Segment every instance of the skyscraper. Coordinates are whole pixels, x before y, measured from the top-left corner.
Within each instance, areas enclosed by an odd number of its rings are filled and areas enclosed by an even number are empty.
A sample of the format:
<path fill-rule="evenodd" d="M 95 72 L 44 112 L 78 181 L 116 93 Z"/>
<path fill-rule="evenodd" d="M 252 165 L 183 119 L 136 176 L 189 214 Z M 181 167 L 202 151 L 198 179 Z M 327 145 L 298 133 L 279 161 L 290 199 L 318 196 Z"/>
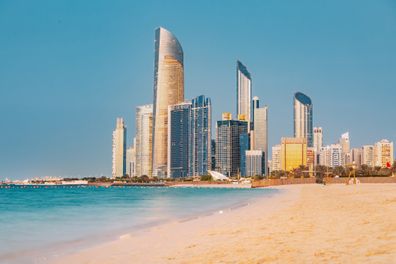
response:
<path fill-rule="evenodd" d="M 135 148 L 136 156 L 136 176 L 146 175 L 150 177 L 152 176 L 152 137 L 153 111 L 153 105 L 151 104 L 136 107 L 136 150 Z"/>
<path fill-rule="evenodd" d="M 190 129 L 191 125 L 190 121 L 191 109 L 191 103 L 186 102 L 178 104 L 169 106 L 168 121 L 168 167 L 168 177 L 175 178 L 187 177 L 189 173 L 189 154 L 190 146 L 189 141 L 191 133 Z"/>
<path fill-rule="evenodd" d="M 255 108 L 254 111 L 254 130 L 252 138 L 253 138 L 253 150 L 259 150 L 263 152 L 263 167 L 262 165 L 263 170 L 262 174 L 267 175 L 268 161 L 268 108 L 269 107 L 265 106 L 261 108 Z"/>
<path fill-rule="evenodd" d="M 342 148 L 340 144 L 332 144 L 321 148 L 320 156 L 320 165 L 328 166 L 329 167 L 333 167 L 342 166 Z"/>
<path fill-rule="evenodd" d="M 113 130 L 112 151 L 112 174 L 113 178 L 117 177 L 121 177 L 125 175 L 126 173 L 126 127 L 125 127 L 123 118 L 117 118 L 116 123 L 116 127 L 114 131 Z"/>
<path fill-rule="evenodd" d="M 240 136 L 243 134 L 247 134 L 248 128 L 248 122 L 239 120 L 224 119 L 220 121 L 217 121 L 216 140 L 216 170 L 221 173 L 228 176 L 233 176 L 237 175 L 240 169 L 240 161 L 241 157 L 240 148 Z M 231 117 L 228 115 L 223 115 L 223 117 Z"/>
<path fill-rule="evenodd" d="M 207 174 L 207 170 L 211 170 L 211 150 L 212 146 L 211 141 L 211 126 L 212 122 L 211 119 L 212 109 L 211 102 L 210 98 L 206 98 L 202 95 L 197 97 L 192 100 L 190 125 L 191 129 L 190 138 L 190 152 L 189 156 L 190 160 L 189 165 L 189 175 L 192 176 L 203 175 Z"/>
<path fill-rule="evenodd" d="M 239 61 L 237 61 L 237 72 L 236 70 L 237 76 L 237 117 L 243 115 L 248 122 L 248 125 L 250 126 L 250 122 L 252 122 L 251 108 L 252 96 L 252 83 L 251 76 L 247 69 L 245 65 L 244 65 Z M 250 127 L 248 126 L 248 131 L 250 131 Z"/>
<path fill-rule="evenodd" d="M 351 150 L 351 159 L 352 163 L 358 167 L 360 167 L 362 163 L 362 149 L 360 148 L 354 148 L 352 149 Z"/>
<path fill-rule="evenodd" d="M 183 52 L 181 45 L 175 36 L 171 32 L 161 27 L 156 30 L 155 35 L 154 88 L 153 132 L 152 153 L 153 176 L 166 177 L 167 170 L 168 126 L 168 106 L 183 102 L 184 98 L 184 75 Z"/>
<path fill-rule="evenodd" d="M 308 147 L 313 147 L 313 107 L 311 99 L 307 96 L 301 92 L 297 92 L 294 96 L 294 137 L 298 138 L 302 137 L 307 139 L 307 143 Z"/>

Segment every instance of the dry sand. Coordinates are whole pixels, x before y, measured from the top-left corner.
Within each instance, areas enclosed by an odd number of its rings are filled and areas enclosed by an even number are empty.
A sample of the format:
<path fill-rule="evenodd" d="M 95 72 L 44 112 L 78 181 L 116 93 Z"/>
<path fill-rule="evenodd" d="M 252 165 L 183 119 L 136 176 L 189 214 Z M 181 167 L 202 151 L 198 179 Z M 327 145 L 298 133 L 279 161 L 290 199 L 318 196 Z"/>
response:
<path fill-rule="evenodd" d="M 354 186 L 338 185 L 294 185 L 278 187 L 286 190 L 285 194 L 277 195 L 270 199 L 262 199 L 247 206 L 207 216 L 161 225 L 140 233 L 123 235 L 119 240 L 103 244 L 57 260 L 57 263 L 396 263 L 396 184 L 363 184 Z"/>

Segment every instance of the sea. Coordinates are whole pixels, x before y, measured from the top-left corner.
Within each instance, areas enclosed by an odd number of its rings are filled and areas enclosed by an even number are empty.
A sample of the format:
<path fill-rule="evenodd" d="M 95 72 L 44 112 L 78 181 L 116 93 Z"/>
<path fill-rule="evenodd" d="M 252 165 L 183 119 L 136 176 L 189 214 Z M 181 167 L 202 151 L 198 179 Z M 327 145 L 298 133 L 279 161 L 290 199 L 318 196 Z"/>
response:
<path fill-rule="evenodd" d="M 46 263 L 52 259 L 99 243 L 115 239 L 121 235 L 132 232 L 138 232 L 150 227 L 171 221 L 187 219 L 245 205 L 261 197 L 269 197 L 274 195 L 280 190 L 272 189 L 183 187 L 120 187 L 64 186 L 16 187 L 0 188 L 0 263 Z"/>

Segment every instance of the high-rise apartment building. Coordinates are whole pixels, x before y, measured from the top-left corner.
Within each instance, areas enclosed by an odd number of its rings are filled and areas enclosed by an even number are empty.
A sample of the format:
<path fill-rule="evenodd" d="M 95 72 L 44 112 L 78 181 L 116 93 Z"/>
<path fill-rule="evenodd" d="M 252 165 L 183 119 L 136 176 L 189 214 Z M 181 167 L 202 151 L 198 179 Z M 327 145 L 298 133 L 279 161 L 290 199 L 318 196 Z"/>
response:
<path fill-rule="evenodd" d="M 274 171 L 278 171 L 282 169 L 281 166 L 281 145 L 276 145 L 272 147 L 272 151 L 271 170 Z"/>
<path fill-rule="evenodd" d="M 237 68 L 236 72 L 237 82 L 237 114 L 238 118 L 243 115 L 248 122 L 248 126 L 250 126 L 250 122 L 252 122 L 251 104 L 252 100 L 252 81 L 251 76 L 245 65 L 244 65 L 239 61 L 237 61 Z M 250 127 L 248 127 L 248 131 L 250 131 Z"/>
<path fill-rule="evenodd" d="M 249 177 L 258 176 L 262 176 L 263 174 L 263 163 L 264 159 L 263 156 L 263 152 L 259 150 L 250 150 L 246 151 L 246 176 Z"/>
<path fill-rule="evenodd" d="M 125 127 L 123 118 L 117 118 L 116 123 L 116 127 L 114 131 L 113 130 L 112 151 L 112 174 L 113 178 L 117 177 L 121 177 L 125 175 L 126 173 L 126 127 Z"/>
<path fill-rule="evenodd" d="M 362 154 L 361 159 L 362 165 L 366 165 L 370 167 L 374 167 L 374 146 L 372 145 L 366 145 L 362 146 Z"/>
<path fill-rule="evenodd" d="M 183 52 L 181 45 L 175 36 L 171 32 L 161 27 L 155 31 L 155 45 L 154 78 L 154 93 L 153 114 L 152 165 L 153 166 L 152 175 L 160 177 L 166 177 L 167 170 L 168 136 L 168 106 L 184 102 L 184 75 Z"/>
<path fill-rule="evenodd" d="M 268 113 L 268 108 L 269 107 L 265 106 L 261 108 L 254 108 L 254 129 L 252 135 L 253 140 L 252 145 L 253 145 L 251 149 L 255 150 L 259 150 L 263 152 L 263 174 L 267 176 L 268 168 Z"/>
<path fill-rule="evenodd" d="M 391 141 L 384 139 L 374 144 L 374 165 L 376 166 L 383 167 L 383 168 L 392 166 L 392 165 L 394 161 L 394 155 L 393 142 L 389 142 Z"/>
<path fill-rule="evenodd" d="M 225 119 L 226 120 L 217 121 L 216 136 L 216 170 L 221 173 L 228 176 L 234 176 L 239 174 L 240 168 L 240 161 L 241 157 L 240 148 L 240 136 L 243 134 L 247 134 L 248 130 L 248 122 L 239 120 Z M 231 117 L 227 115 L 223 115 L 223 117 Z"/>
<path fill-rule="evenodd" d="M 136 176 L 136 138 L 134 138 L 133 143 L 126 151 L 126 175 L 130 176 L 128 177 L 132 177 Z"/>
<path fill-rule="evenodd" d="M 135 121 L 136 131 L 136 176 L 141 176 L 146 175 L 150 177 L 152 176 L 152 137 L 153 111 L 153 105 L 151 104 L 136 107 L 136 117 Z"/>
<path fill-rule="evenodd" d="M 294 169 L 299 168 L 300 164 L 301 165 L 307 166 L 307 142 L 306 138 L 301 137 L 299 138 L 281 138 L 281 169 L 285 171 L 291 171 Z"/>
<path fill-rule="evenodd" d="M 320 164 L 329 167 L 333 167 L 342 166 L 342 148 L 340 144 L 332 144 L 321 148 L 320 154 L 320 159 L 319 157 Z"/>
<path fill-rule="evenodd" d="M 313 130 L 314 137 L 313 142 L 313 146 L 316 153 L 319 153 L 321 149 L 323 146 L 323 132 L 322 127 L 314 127 Z"/>
<path fill-rule="evenodd" d="M 306 95 L 298 91 L 294 96 L 294 138 L 307 138 L 307 147 L 313 147 L 313 107 L 311 99 Z"/>

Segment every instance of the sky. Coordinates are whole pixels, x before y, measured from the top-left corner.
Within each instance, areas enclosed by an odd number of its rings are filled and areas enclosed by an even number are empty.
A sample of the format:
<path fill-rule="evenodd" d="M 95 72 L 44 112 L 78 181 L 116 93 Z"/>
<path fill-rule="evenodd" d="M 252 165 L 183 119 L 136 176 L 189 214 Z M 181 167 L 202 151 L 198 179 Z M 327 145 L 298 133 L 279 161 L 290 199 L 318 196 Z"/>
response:
<path fill-rule="evenodd" d="M 269 106 L 269 147 L 279 143 L 281 136 L 293 136 L 293 94 L 299 90 L 311 97 L 314 107 L 314 125 L 323 127 L 325 144 L 335 143 L 343 132 L 349 131 L 353 148 L 385 138 L 396 142 L 396 1 L 344 1 L 340 0 L 324 1 L 144 1 L 65 1 L 34 1 L 0 0 L 0 179 L 45 176 L 77 177 L 111 175 L 112 133 L 117 117 L 124 117 L 128 131 L 128 145 L 132 142 L 135 131 L 135 107 L 153 102 L 154 30 L 160 26 L 167 28 L 179 39 L 184 51 L 185 81 L 185 98 L 189 99 L 202 94 L 211 98 L 213 106 L 213 120 L 220 120 L 222 111 L 236 112 L 236 61 L 241 60 L 252 74 L 253 94 L 260 97 L 260 104 Z"/>

